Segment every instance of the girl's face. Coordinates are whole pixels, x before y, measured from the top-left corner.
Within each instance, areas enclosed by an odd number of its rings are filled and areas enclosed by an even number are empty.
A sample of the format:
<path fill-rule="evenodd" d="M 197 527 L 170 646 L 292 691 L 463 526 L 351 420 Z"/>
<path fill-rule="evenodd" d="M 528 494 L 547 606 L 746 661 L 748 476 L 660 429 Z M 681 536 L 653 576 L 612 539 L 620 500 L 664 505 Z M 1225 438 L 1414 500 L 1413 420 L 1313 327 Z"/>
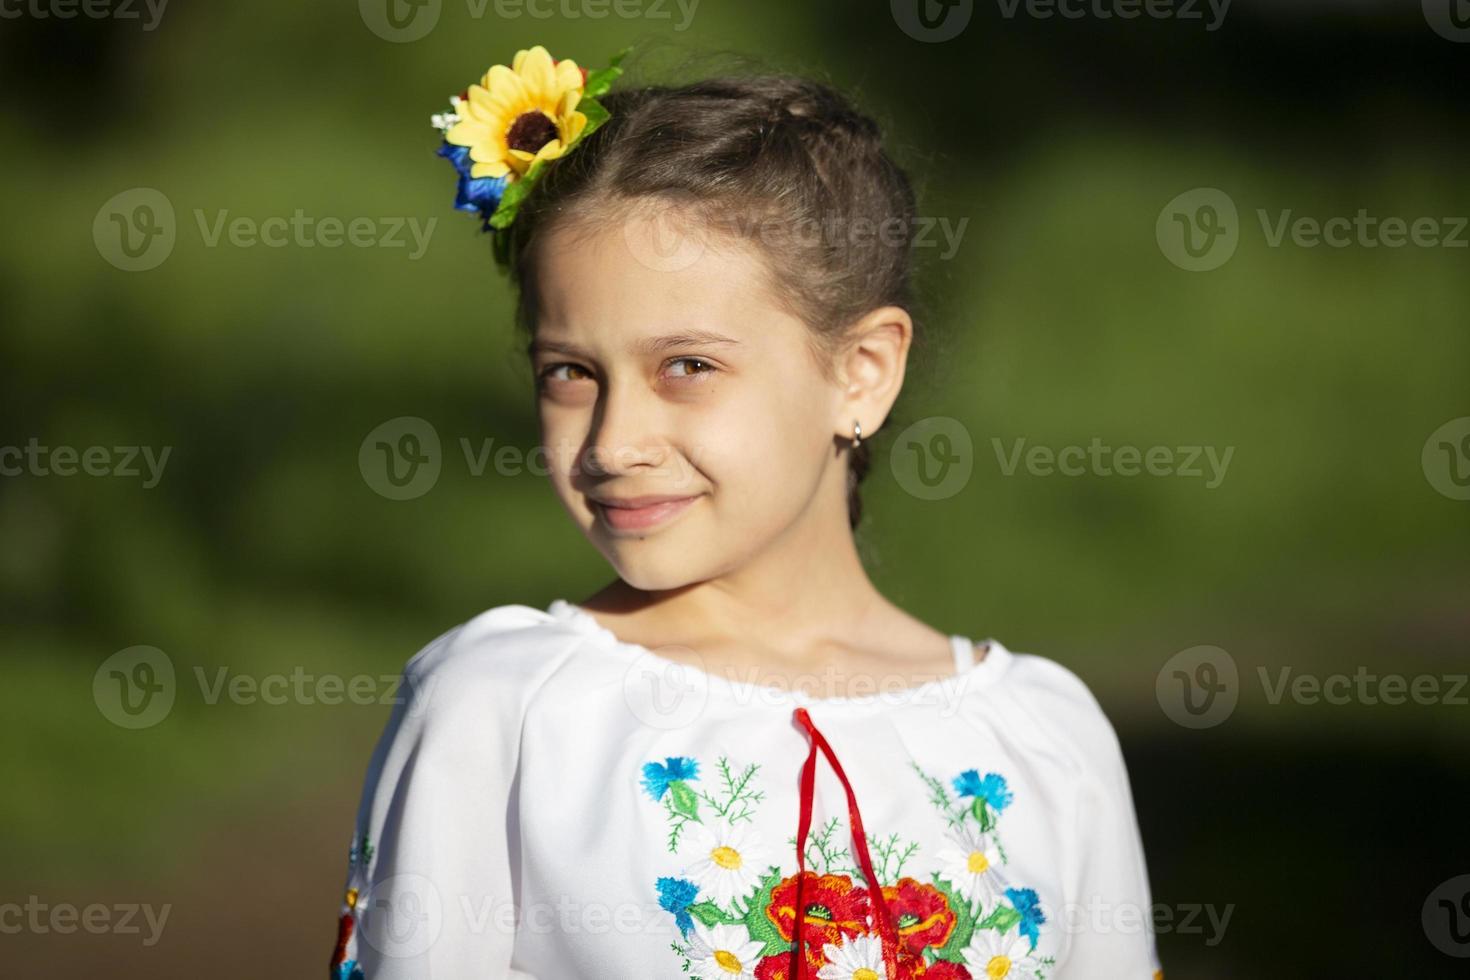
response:
<path fill-rule="evenodd" d="M 805 325 L 770 299 L 759 258 L 741 243 L 715 236 L 685 237 L 673 255 L 666 247 L 670 219 L 647 212 L 566 234 L 554 227 L 540 247 L 539 316 L 532 352 L 542 433 L 555 490 L 575 521 L 628 585 L 644 590 L 672 589 L 730 572 L 782 536 L 810 540 L 802 525 L 846 529 L 845 462 L 833 437 L 850 431 L 853 411 L 840 383 L 825 380 L 818 369 Z"/>

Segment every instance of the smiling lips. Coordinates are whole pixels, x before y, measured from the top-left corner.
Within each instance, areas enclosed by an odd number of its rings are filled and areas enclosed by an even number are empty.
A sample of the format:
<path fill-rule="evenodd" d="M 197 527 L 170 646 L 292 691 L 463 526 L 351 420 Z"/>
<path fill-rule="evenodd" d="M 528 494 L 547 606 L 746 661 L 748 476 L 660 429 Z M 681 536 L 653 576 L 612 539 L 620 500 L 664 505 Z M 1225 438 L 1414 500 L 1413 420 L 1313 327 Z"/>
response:
<path fill-rule="evenodd" d="M 595 510 L 612 529 L 619 530 L 644 530 L 663 523 L 684 510 L 696 500 L 698 496 L 648 495 L 639 497 L 594 499 Z"/>

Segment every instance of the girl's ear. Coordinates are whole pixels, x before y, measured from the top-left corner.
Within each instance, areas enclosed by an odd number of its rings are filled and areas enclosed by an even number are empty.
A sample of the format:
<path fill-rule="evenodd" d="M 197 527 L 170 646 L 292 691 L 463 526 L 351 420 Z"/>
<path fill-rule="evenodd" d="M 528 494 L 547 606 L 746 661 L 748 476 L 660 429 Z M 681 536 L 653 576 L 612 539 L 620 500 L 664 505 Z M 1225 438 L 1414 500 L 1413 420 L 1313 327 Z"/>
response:
<path fill-rule="evenodd" d="M 848 332 L 850 338 L 838 365 L 842 386 L 842 393 L 834 424 L 835 430 L 841 438 L 852 438 L 854 418 L 861 426 L 864 439 L 868 437 L 884 423 L 901 390 L 905 374 L 907 358 L 913 339 L 913 322 L 907 311 L 900 307 L 890 305 L 874 309 L 855 322 Z"/>

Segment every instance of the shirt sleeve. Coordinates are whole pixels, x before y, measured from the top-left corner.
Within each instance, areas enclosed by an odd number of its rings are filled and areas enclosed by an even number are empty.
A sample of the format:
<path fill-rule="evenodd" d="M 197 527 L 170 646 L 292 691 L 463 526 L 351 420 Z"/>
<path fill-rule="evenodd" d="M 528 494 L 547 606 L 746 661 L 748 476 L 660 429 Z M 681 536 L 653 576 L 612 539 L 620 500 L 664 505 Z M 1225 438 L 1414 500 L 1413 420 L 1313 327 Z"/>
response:
<path fill-rule="evenodd" d="M 1069 937 L 1068 950 L 1049 980 L 1160 980 L 1162 973 L 1155 942 L 1151 891 L 1144 849 L 1123 754 L 1115 730 L 1085 683 L 1064 667 L 1042 658 L 1028 658 L 1044 693 L 1046 715 L 1057 720 L 1055 732 L 1077 764 L 1077 797 L 1072 821 L 1076 840 L 1067 850 L 1074 856 L 1064 908 L 1047 910 Z"/>
<path fill-rule="evenodd" d="M 497 655 L 467 624 L 438 638 L 407 662 L 391 715 L 371 757 L 349 851 L 348 872 L 330 974 L 331 980 L 434 980 L 528 977 L 511 969 L 515 927 L 512 856 L 515 828 L 512 800 L 523 701 L 514 678 L 492 666 Z"/>

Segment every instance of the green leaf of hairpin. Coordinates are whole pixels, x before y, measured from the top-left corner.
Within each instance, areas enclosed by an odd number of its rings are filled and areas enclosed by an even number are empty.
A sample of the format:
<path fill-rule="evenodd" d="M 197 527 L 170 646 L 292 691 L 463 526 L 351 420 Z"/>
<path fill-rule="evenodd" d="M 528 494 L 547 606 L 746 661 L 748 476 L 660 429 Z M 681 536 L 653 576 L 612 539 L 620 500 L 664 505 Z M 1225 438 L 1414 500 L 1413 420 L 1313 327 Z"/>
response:
<path fill-rule="evenodd" d="M 590 72 L 585 85 L 583 95 L 588 98 L 595 98 L 605 93 L 617 78 L 621 76 L 623 70 L 620 66 L 626 55 L 631 51 L 631 47 L 626 47 L 611 58 L 607 67 Z"/>

